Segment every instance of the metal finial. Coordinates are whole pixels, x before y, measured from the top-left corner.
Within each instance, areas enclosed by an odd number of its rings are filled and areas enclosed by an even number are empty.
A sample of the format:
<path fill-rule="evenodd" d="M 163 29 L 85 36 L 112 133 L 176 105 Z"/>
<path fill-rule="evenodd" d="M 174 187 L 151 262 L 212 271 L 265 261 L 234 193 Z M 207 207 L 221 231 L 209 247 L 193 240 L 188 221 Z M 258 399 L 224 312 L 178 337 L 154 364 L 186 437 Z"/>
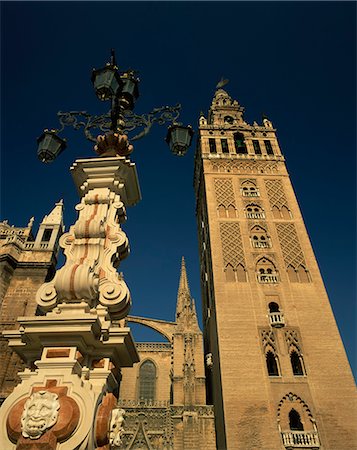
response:
<path fill-rule="evenodd" d="M 115 49 L 112 48 L 111 51 L 111 61 L 110 61 L 112 66 L 116 66 L 116 60 L 115 53 Z"/>
<path fill-rule="evenodd" d="M 229 79 L 224 79 L 223 75 L 221 78 L 221 79 L 216 86 L 216 89 L 218 89 L 222 88 L 229 83 Z"/>

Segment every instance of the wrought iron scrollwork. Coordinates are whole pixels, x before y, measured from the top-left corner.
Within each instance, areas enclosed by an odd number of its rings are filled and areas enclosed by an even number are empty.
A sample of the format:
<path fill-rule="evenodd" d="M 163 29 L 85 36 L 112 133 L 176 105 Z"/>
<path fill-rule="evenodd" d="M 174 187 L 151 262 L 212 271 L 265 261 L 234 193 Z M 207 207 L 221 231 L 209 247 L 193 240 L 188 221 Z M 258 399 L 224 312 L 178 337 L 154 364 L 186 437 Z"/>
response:
<path fill-rule="evenodd" d="M 129 136 L 131 141 L 137 140 L 147 135 L 154 123 L 161 125 L 168 123 L 173 123 L 177 121 L 182 106 L 178 104 L 174 106 L 166 106 L 155 108 L 149 113 L 140 115 L 136 114 L 131 111 L 125 111 L 124 116 L 125 124 L 122 131 Z M 93 142 L 97 142 L 96 136 L 92 132 L 95 128 L 101 132 L 105 133 L 110 131 L 112 122 L 111 115 L 111 111 L 102 115 L 92 115 L 85 111 L 75 111 L 65 112 L 59 111 L 57 114 L 61 127 L 60 129 L 56 130 L 59 133 L 63 131 L 66 126 L 72 127 L 76 130 L 83 128 L 86 138 Z M 140 128 L 144 129 L 138 133 L 131 135 L 134 130 Z"/>

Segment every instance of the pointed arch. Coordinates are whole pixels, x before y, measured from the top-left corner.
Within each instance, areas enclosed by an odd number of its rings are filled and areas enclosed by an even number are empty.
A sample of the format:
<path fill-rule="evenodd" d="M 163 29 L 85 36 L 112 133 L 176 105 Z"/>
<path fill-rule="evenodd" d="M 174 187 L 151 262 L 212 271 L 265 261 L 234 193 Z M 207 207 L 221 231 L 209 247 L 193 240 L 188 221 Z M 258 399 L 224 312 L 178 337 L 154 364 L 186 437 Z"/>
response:
<path fill-rule="evenodd" d="M 309 274 L 305 267 L 302 265 L 300 265 L 297 270 L 297 274 L 298 278 L 301 283 L 309 283 L 310 281 Z"/>
<path fill-rule="evenodd" d="M 236 280 L 235 276 L 235 272 L 232 265 L 231 264 L 227 264 L 225 269 L 226 279 L 227 282 L 235 282 Z"/>
<path fill-rule="evenodd" d="M 225 206 L 221 204 L 220 204 L 217 209 L 218 211 L 218 216 L 222 218 L 223 218 L 227 217 L 226 210 Z"/>
<path fill-rule="evenodd" d="M 237 281 L 240 282 L 245 282 L 247 281 L 245 268 L 244 267 L 242 264 L 238 264 L 237 268 L 236 269 Z"/>
<path fill-rule="evenodd" d="M 303 376 L 305 375 L 303 363 L 301 354 L 300 353 L 295 347 L 292 347 L 290 351 L 290 358 L 293 374 L 296 376 Z"/>
<path fill-rule="evenodd" d="M 277 356 L 275 352 L 272 348 L 268 347 L 265 355 L 268 374 L 270 376 L 278 376 L 280 375 L 279 370 L 278 360 Z"/>
<path fill-rule="evenodd" d="M 290 282 L 291 282 L 295 283 L 299 281 L 297 273 L 295 269 L 292 265 L 290 265 L 287 267 L 287 271 Z"/>
<path fill-rule="evenodd" d="M 236 208 L 231 204 L 229 204 L 227 209 L 228 213 L 228 217 L 231 218 L 235 218 L 236 216 Z"/>
<path fill-rule="evenodd" d="M 281 213 L 278 207 L 277 206 L 273 206 L 272 209 L 273 217 L 276 219 L 281 219 Z"/>
<path fill-rule="evenodd" d="M 292 216 L 290 210 L 286 207 L 288 206 L 283 205 L 281 208 L 281 214 L 283 219 L 290 220 Z"/>
<path fill-rule="evenodd" d="M 293 407 L 299 414 L 306 430 L 317 431 L 314 418 L 312 413 L 309 407 L 303 399 L 291 391 L 283 396 L 278 405 L 277 412 L 277 419 L 280 424 L 283 432 L 284 431 L 290 430 L 289 421 L 289 413 Z"/>
<path fill-rule="evenodd" d="M 150 359 L 145 359 L 141 364 L 139 368 L 139 391 L 138 395 L 140 400 L 155 400 L 156 390 L 156 375 L 157 369 L 155 363 Z"/>

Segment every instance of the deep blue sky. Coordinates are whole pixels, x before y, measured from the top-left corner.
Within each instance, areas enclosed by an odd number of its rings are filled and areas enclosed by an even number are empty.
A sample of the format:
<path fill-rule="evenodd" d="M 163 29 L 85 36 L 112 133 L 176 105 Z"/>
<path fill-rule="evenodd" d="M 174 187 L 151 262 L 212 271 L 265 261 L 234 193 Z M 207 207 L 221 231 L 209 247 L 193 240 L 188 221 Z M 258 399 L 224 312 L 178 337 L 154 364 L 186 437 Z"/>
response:
<path fill-rule="evenodd" d="M 153 107 L 181 102 L 183 106 L 182 121 L 196 126 L 199 112 L 208 110 L 216 84 L 223 75 L 230 79 L 227 91 L 246 108 L 246 121 L 260 120 L 262 112 L 266 113 L 277 128 L 280 142 L 342 336 L 352 365 L 356 374 L 355 222 L 356 24 L 356 4 L 352 2 L 197 2 L 166 3 L 112 2 L 1 2 L 1 217 L 18 226 L 25 226 L 32 215 L 36 216 L 36 225 L 61 197 L 65 202 L 65 222 L 68 227 L 75 220 L 74 205 L 79 201 L 68 169 L 75 157 L 92 156 L 91 144 L 80 133 L 67 129 L 68 149 L 51 165 L 43 165 L 36 159 L 36 139 L 45 127 L 57 127 L 56 111 L 85 110 L 97 114 L 107 109 L 95 98 L 90 81 L 91 68 L 100 67 L 107 61 L 110 47 L 116 48 L 118 62 L 122 69 L 133 67 L 141 73 L 141 95 L 136 108 L 137 113 L 149 112 Z M 157 127 L 147 138 L 137 142 L 132 159 L 137 163 L 143 197 L 142 203 L 128 211 L 128 221 L 125 228 L 131 243 L 131 254 L 121 267 L 133 296 L 133 314 L 173 320 L 181 256 L 185 254 L 192 293 L 199 303 L 200 296 L 198 252 L 192 183 L 193 167 L 193 146 L 185 159 L 172 156 L 163 140 L 167 128 Z M 138 338 L 145 336 L 135 329 Z"/>

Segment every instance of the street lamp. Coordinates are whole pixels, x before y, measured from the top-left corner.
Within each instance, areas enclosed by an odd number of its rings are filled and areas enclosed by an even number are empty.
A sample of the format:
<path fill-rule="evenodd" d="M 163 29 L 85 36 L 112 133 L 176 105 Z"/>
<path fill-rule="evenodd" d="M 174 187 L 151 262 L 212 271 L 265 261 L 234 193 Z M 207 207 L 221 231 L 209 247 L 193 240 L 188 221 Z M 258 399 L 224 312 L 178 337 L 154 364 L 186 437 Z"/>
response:
<path fill-rule="evenodd" d="M 139 81 L 135 71 L 131 69 L 121 72 L 116 63 L 114 50 L 111 50 L 111 60 L 102 68 L 93 70 L 91 78 L 96 95 L 101 101 L 111 101 L 111 107 L 108 113 L 98 116 L 89 114 L 85 111 L 58 112 L 57 115 L 61 126 L 58 130 L 45 131 L 38 139 L 38 157 L 43 162 L 51 162 L 66 148 L 66 141 L 57 135 L 63 131 L 65 126 L 70 126 L 77 130 L 82 128 L 87 139 L 95 143 L 94 149 L 99 156 L 128 156 L 134 149 L 130 142 L 134 141 L 143 137 L 149 132 L 154 123 L 161 125 L 166 123 L 170 124 L 167 135 L 166 140 L 173 154 L 182 156 L 186 153 L 192 141 L 193 131 L 191 126 L 186 127 L 177 122 L 181 108 L 180 104 L 155 108 L 149 113 L 140 115 L 133 113 L 135 102 L 139 96 L 139 91 L 138 87 Z M 105 134 L 93 133 L 94 128 Z M 142 129 L 135 134 L 138 128 Z"/>
<path fill-rule="evenodd" d="M 170 126 L 169 126 L 167 135 L 165 139 L 171 150 L 173 154 L 180 156 L 184 156 L 191 143 L 194 132 L 191 126 L 184 127 L 182 124 L 174 123 Z"/>
<path fill-rule="evenodd" d="M 46 129 L 41 136 L 37 139 L 38 147 L 38 156 L 41 161 L 47 163 L 53 161 L 66 147 L 66 140 L 62 139 L 56 134 L 56 130 L 48 130 Z"/>

